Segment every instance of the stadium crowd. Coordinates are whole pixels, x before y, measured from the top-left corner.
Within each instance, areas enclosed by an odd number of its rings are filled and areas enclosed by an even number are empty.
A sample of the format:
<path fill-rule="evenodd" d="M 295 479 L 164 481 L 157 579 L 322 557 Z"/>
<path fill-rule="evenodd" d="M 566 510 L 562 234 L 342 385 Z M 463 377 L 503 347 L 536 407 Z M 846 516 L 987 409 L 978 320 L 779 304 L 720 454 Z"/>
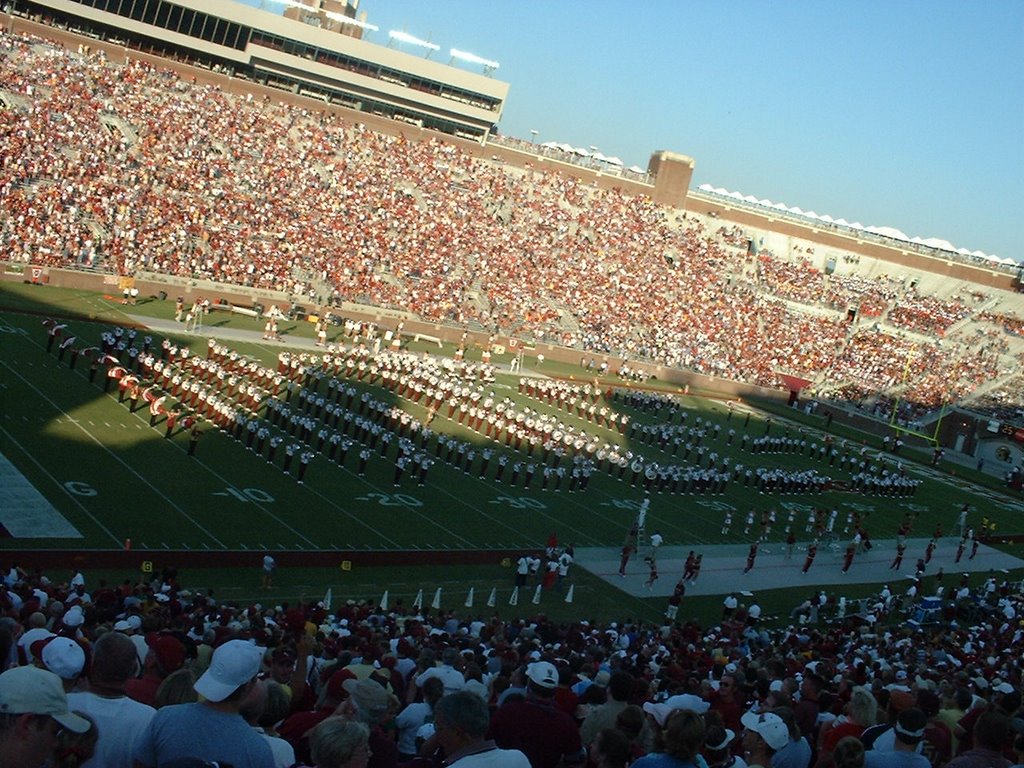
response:
<path fill-rule="evenodd" d="M 932 627 L 902 623 L 888 586 L 869 602 L 883 621 L 870 624 L 859 614 L 825 616 L 826 597 L 813 595 L 794 615 L 813 603 L 813 619 L 774 630 L 762 626 L 759 608 L 726 596 L 720 624 L 704 629 L 692 621 L 555 623 L 543 616 L 508 620 L 497 614 L 458 616 L 455 611 L 354 600 L 277 605 L 226 603 L 209 591 L 186 587 L 176 568 L 168 567 L 148 581 L 91 584 L 81 571 L 53 579 L 10 562 L 0 569 L 0 764 L 7 766 L 198 766 L 215 759 L 234 766 L 406 766 L 485 765 L 550 768 L 560 765 L 649 766 L 795 766 L 903 765 L 1004 768 L 1021 763 L 1024 732 L 1021 705 L 1022 594 L 993 578 L 974 591 L 965 586 Z M 853 737 L 864 762 L 840 761 L 842 737 Z M 271 590 L 272 559 L 263 586 Z"/>
<path fill-rule="evenodd" d="M 408 310 L 426 320 L 472 325 L 500 333 L 640 359 L 768 386 L 778 386 L 778 371 L 820 376 L 823 387 L 900 387 L 926 409 L 962 396 L 998 375 L 998 352 L 980 353 L 950 337 L 926 345 L 930 365 L 917 364 L 904 382 L 908 330 L 936 340 L 971 314 L 961 300 L 918 295 L 915 287 L 890 277 L 822 273 L 809 263 L 795 264 L 766 250 L 750 255 L 735 231 L 709 232 L 697 217 L 670 212 L 643 198 L 602 191 L 562 175 L 498 166 L 434 139 L 416 142 L 371 131 L 339 116 L 276 104 L 265 98 L 236 97 L 135 60 L 115 67 L 100 52 L 82 56 L 39 39 L 2 33 L 0 87 L 12 108 L 1 111 L 0 238 L 11 259 L 41 265 L 98 268 L 129 276 L 143 271 L 278 290 L 312 300 L 342 299 Z M 870 329 L 848 322 L 847 309 L 886 325 Z M 976 320 L 1009 330 L 1017 319 L 1002 314 L 999 326 L 981 315 Z"/>
<path fill-rule="evenodd" d="M 1005 768 L 1022 762 L 1021 594 L 992 578 L 976 591 L 962 587 L 936 627 L 904 624 L 887 587 L 863 616 L 832 611 L 833 623 L 799 622 L 784 629 L 765 628 L 758 613 L 729 595 L 719 624 L 518 620 L 370 601 L 289 605 L 231 604 L 184 584 L 172 567 L 150 582 L 92 585 L 77 571 L 64 580 L 8 564 L 0 572 L 0 766 L 199 766 L 204 760 L 242 766 L 471 766 L 646 768 L 833 768 Z M 227 94 L 133 60 L 122 67 L 3 31 L 0 90 L 10 109 L 0 110 L 0 239 L 15 261 L 52 266 L 103 267 L 125 276 L 145 270 L 308 295 L 312 273 L 339 298 L 407 309 L 426 319 L 463 324 L 580 347 L 588 354 L 617 353 L 772 386 L 778 370 L 823 371 L 829 385 L 901 390 L 928 408 L 997 376 L 999 347 L 968 353 L 949 337 L 927 344 L 880 328 L 853 328 L 844 317 L 848 306 L 899 329 L 938 338 L 970 315 L 965 303 L 924 297 L 888 278 L 824 276 L 761 252 L 753 261 L 733 232 L 726 239 L 644 200 L 590 189 L 572 179 L 529 171 L 517 176 L 438 141 L 408 142 L 326 115 Z M 357 343 L 315 357 L 282 355 L 277 372 L 254 365 L 214 342 L 205 351 L 132 345 L 123 331 L 104 338 L 89 358 L 134 410 L 141 397 L 154 417 L 171 415 L 136 386 L 146 377 L 241 441 L 269 457 L 287 434 L 285 472 L 297 454 L 299 481 L 314 447 L 334 459 L 358 442 L 362 464 L 396 444 L 395 486 L 414 461 L 421 484 L 435 459 L 486 474 L 490 453 L 431 436 L 430 421 L 438 413 L 530 457 L 506 469 L 495 459 L 496 480 L 556 483 L 566 455 L 571 490 L 600 470 L 655 490 L 683 480 L 711 493 L 730 471 L 700 441 L 748 439 L 671 421 L 654 429 L 612 414 L 590 387 L 522 385 L 523 393 L 688 460 L 696 452 L 695 468 L 628 455 L 548 414 L 498 401 L 487 391 L 487 366 L 432 364 L 401 352 L 372 353 Z M 380 385 L 429 408 L 425 422 L 358 393 L 352 379 Z M 805 451 L 804 440 L 767 435 L 751 442 L 750 454 Z M 815 595 L 793 615 L 816 615 L 829 603 Z M 792 304 L 832 306 L 842 315 L 802 312 Z M 811 445 L 820 465 L 839 451 Z M 806 479 L 770 475 L 757 482 L 789 484 Z M 813 471 L 808 488 L 827 480 Z"/>

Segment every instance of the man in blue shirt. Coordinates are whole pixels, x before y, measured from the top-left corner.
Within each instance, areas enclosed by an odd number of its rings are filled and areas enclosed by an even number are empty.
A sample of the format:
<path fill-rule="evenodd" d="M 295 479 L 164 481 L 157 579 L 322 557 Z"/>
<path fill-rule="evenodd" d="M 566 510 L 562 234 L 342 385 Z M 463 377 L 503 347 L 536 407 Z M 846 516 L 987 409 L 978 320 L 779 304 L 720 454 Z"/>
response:
<path fill-rule="evenodd" d="M 272 752 L 265 739 L 248 725 L 238 713 L 242 703 L 252 691 L 261 666 L 264 650 L 250 642 L 236 639 L 228 641 L 215 649 L 209 669 L 195 683 L 194 688 L 204 699 L 198 703 L 168 706 L 160 709 L 137 741 L 134 756 L 136 768 L 156 768 L 171 761 L 189 758 L 226 762 L 237 768 L 275 768 Z"/>

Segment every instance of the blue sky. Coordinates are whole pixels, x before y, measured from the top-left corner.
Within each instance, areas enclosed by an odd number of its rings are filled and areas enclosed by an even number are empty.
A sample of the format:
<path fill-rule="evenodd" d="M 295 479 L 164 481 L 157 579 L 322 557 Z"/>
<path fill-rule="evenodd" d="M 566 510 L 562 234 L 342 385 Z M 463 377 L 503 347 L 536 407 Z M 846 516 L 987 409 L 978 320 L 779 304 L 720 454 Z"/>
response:
<path fill-rule="evenodd" d="M 534 128 L 540 141 L 553 140 L 588 147 L 644 167 L 652 151 L 666 149 L 695 157 L 694 186 L 706 183 L 861 223 L 896 227 L 911 236 L 944 238 L 958 247 L 1024 260 L 1024 1 L 889 0 L 758 2 L 751 0 L 618 0 L 362 0 L 360 7 L 381 30 L 365 38 L 386 45 L 388 29 L 399 29 L 442 46 L 433 58 L 444 61 L 452 47 L 501 63 L 495 76 L 511 84 L 500 130 L 527 139 Z"/>

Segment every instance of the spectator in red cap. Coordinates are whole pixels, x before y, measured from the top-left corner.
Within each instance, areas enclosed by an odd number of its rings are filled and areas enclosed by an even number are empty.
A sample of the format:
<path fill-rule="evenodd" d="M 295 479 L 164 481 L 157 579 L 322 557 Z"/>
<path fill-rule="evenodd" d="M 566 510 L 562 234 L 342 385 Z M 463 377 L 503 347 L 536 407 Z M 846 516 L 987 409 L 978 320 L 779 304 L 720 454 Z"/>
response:
<path fill-rule="evenodd" d="M 125 684 L 125 691 L 129 697 L 139 702 L 156 707 L 156 692 L 165 678 L 182 667 L 185 661 L 186 649 L 179 639 L 170 634 L 152 632 L 145 637 L 149 649 L 145 658 L 143 674 L 141 678 L 130 680 Z"/>
<path fill-rule="evenodd" d="M 297 760 L 302 763 L 309 763 L 311 760 L 309 744 L 309 732 L 321 722 L 336 713 L 339 707 L 349 695 L 343 686 L 346 680 L 356 680 L 355 674 L 350 669 L 336 669 L 328 678 L 323 686 L 315 709 L 311 711 L 302 711 L 296 712 L 286 719 L 277 730 L 278 735 L 290 743 L 294 749 Z"/>

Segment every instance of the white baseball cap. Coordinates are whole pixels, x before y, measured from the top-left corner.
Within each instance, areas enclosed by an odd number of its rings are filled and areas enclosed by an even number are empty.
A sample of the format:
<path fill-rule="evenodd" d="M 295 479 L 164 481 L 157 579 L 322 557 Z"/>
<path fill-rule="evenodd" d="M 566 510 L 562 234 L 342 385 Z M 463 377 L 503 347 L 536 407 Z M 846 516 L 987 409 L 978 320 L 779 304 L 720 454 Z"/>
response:
<path fill-rule="evenodd" d="M 91 728 L 91 721 L 69 712 L 67 698 L 60 678 L 52 672 L 31 666 L 12 668 L 0 675 L 0 714 L 33 714 L 50 716 L 62 726 L 75 733 L 85 733 Z"/>
<path fill-rule="evenodd" d="M 694 711 L 699 714 L 705 714 L 710 706 L 708 702 L 693 694 L 681 694 L 669 697 L 666 701 L 660 703 L 648 702 L 643 705 L 643 710 L 654 717 L 659 726 L 663 726 L 671 712 L 678 709 Z"/>
<path fill-rule="evenodd" d="M 237 689 L 254 678 L 260 670 L 265 649 L 245 640 L 236 639 L 228 641 L 214 650 L 210 666 L 194 685 L 194 689 L 208 701 L 219 702 L 227 698 Z"/>
<path fill-rule="evenodd" d="M 527 665 L 527 676 L 531 682 L 542 688 L 548 689 L 552 689 L 556 687 L 558 683 L 558 673 L 556 667 L 549 662 L 541 661 L 537 661 Z"/>
<path fill-rule="evenodd" d="M 81 645 L 68 637 L 55 636 L 33 644 L 33 654 L 42 661 L 46 669 L 66 680 L 73 680 L 82 674 L 86 660 L 85 652 Z"/>
<path fill-rule="evenodd" d="M 744 727 L 758 734 L 772 750 L 779 751 L 789 742 L 789 731 L 784 721 L 777 715 L 773 713 L 765 713 L 759 714 L 752 712 L 748 712 L 741 717 L 741 722 Z"/>

